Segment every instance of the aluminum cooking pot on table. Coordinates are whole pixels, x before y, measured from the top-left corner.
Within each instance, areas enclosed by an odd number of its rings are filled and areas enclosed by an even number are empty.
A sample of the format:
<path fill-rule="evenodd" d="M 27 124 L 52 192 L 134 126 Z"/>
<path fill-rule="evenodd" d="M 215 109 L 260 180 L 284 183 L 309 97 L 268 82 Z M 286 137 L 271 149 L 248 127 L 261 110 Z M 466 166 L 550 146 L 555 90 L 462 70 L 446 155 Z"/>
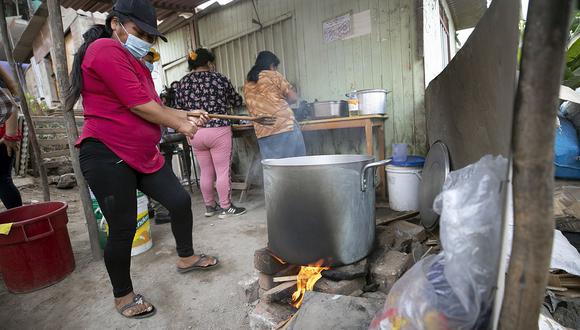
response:
<path fill-rule="evenodd" d="M 348 105 L 346 101 L 317 101 L 312 104 L 312 118 L 317 119 L 329 118 L 342 117 L 348 117 Z"/>
<path fill-rule="evenodd" d="M 366 89 L 362 90 L 357 90 L 347 93 L 346 96 L 355 95 L 358 100 L 358 107 L 360 115 L 369 115 L 378 114 L 383 115 L 386 113 L 387 101 L 387 96 L 390 92 L 383 89 Z"/>
<path fill-rule="evenodd" d="M 375 232 L 375 168 L 388 164 L 390 160 L 374 162 L 374 157 L 361 155 L 325 155 L 278 159 L 270 159 L 262 161 L 264 172 L 264 181 L 267 215 L 269 247 L 279 257 L 291 264 L 300 265 L 307 265 L 323 260 L 324 265 L 331 266 L 350 264 L 362 259 L 370 253 L 374 242 Z"/>

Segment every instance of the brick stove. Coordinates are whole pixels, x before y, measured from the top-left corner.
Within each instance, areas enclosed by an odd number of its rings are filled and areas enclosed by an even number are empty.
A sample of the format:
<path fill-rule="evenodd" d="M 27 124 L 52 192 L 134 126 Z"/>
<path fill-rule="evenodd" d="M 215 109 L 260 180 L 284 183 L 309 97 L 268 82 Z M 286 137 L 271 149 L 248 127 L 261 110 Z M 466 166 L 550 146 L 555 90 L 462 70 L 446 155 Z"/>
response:
<path fill-rule="evenodd" d="M 313 291 L 325 294 L 354 297 L 360 297 L 364 299 L 381 300 L 377 305 L 382 305 L 394 283 L 417 261 L 429 254 L 434 254 L 439 251 L 438 240 L 428 240 L 428 235 L 422 226 L 415 223 L 419 220 L 415 219 L 392 221 L 376 227 L 376 236 L 374 249 L 369 256 L 353 264 L 337 267 L 322 271 L 322 277 L 315 283 Z M 281 329 L 287 327 L 290 319 L 298 310 L 292 306 L 292 294 L 297 290 L 296 279 L 301 265 L 293 265 L 286 263 L 275 255 L 267 247 L 255 251 L 254 262 L 256 274 L 240 282 L 245 298 L 252 308 L 249 313 L 251 329 Z M 309 308 L 304 305 L 300 308 Z"/>

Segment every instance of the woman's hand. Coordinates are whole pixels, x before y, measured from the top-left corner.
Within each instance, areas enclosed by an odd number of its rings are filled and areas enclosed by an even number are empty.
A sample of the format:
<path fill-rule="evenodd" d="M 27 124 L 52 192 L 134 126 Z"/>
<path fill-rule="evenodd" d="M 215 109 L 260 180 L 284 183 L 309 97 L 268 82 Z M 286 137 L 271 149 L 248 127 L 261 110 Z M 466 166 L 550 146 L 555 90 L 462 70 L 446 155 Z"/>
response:
<path fill-rule="evenodd" d="M 8 141 L 3 138 L 1 139 L 0 140 L 0 144 L 4 144 L 6 146 L 7 150 L 8 157 L 12 157 L 19 149 L 19 145 L 17 141 Z"/>
<path fill-rule="evenodd" d="M 195 122 L 197 126 L 202 126 L 206 124 L 210 119 L 207 112 L 203 110 L 193 110 L 188 113 L 196 115 L 194 116 L 196 117 L 188 117 L 189 119 L 194 121 Z"/>
<path fill-rule="evenodd" d="M 200 110 L 196 110 L 189 112 L 182 112 L 184 116 L 183 115 L 183 120 L 180 124 L 177 129 L 178 132 L 183 134 L 187 136 L 188 138 L 192 138 L 197 131 L 199 127 L 205 125 L 209 119 L 207 112 Z M 200 117 L 194 116 L 196 117 L 190 115 L 194 113 Z"/>
<path fill-rule="evenodd" d="M 194 136 L 198 129 L 198 125 L 191 120 L 187 119 L 186 118 L 176 129 L 178 133 L 183 133 L 186 137 L 191 138 Z"/>

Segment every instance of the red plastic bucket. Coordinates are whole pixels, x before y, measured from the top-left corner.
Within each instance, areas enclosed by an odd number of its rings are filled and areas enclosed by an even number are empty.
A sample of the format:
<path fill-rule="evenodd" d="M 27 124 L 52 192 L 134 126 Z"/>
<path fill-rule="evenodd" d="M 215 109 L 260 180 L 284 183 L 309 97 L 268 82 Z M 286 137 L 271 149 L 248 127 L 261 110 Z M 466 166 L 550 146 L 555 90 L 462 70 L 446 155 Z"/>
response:
<path fill-rule="evenodd" d="M 68 207 L 66 203 L 60 202 L 47 202 L 19 207 L 0 213 L 0 224 L 13 223 L 12 227 L 8 235 L 0 235 L 0 271 L 7 289 L 14 293 L 25 293 L 46 287 L 60 281 L 73 271 L 75 266 L 74 258 L 67 228 L 68 219 L 66 211 Z"/>

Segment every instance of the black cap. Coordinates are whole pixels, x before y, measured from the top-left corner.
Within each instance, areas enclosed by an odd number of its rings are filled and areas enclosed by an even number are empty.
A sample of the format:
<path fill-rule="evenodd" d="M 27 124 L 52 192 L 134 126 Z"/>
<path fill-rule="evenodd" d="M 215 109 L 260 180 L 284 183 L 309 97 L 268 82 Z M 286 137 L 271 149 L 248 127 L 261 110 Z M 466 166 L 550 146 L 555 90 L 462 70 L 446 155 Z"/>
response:
<path fill-rule="evenodd" d="M 148 34 L 160 37 L 163 41 L 167 42 L 166 38 L 157 28 L 157 21 L 155 9 L 149 0 L 117 0 L 113 7 L 113 10 L 125 15 L 143 31 Z"/>

